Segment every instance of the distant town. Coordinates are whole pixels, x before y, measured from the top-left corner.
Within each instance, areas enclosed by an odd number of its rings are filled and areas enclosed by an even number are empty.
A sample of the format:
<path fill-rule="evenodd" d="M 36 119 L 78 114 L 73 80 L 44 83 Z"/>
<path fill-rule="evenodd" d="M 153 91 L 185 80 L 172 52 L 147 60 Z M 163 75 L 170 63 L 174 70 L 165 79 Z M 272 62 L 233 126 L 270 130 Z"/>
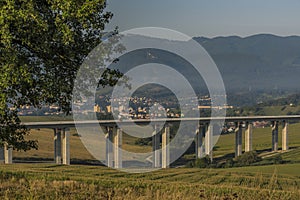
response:
<path fill-rule="evenodd" d="M 162 117 L 175 118 L 184 117 L 180 110 L 181 110 L 178 101 L 170 100 L 166 100 L 160 101 L 155 99 L 143 97 L 133 97 L 118 99 L 111 99 L 110 96 L 99 96 L 96 100 L 95 104 L 93 108 L 85 109 L 81 112 L 84 114 L 96 113 L 102 116 L 111 115 L 112 113 L 117 114 L 120 118 L 125 119 L 139 119 L 162 118 Z M 218 109 L 224 109 L 233 108 L 233 106 L 225 105 L 216 107 L 211 105 L 211 99 L 208 95 L 197 98 L 188 97 L 180 100 L 184 103 L 185 108 L 192 110 L 210 110 L 211 108 Z M 24 106 L 20 108 L 18 112 L 20 116 L 28 116 L 32 115 L 37 116 L 41 116 L 62 115 L 63 113 L 58 105 L 51 105 L 49 106 L 44 106 L 38 110 L 32 106 Z M 76 103 L 75 106 L 81 107 L 87 100 L 80 102 Z M 197 107 L 193 106 L 195 105 L 200 105 Z"/>
<path fill-rule="evenodd" d="M 141 119 L 164 118 L 175 118 L 186 117 L 181 113 L 181 109 L 177 100 L 176 101 L 168 98 L 161 100 L 151 98 L 134 96 L 134 97 L 118 99 L 113 99 L 109 96 L 101 95 L 96 98 L 95 104 L 88 109 L 82 109 L 80 113 L 88 116 L 96 113 L 98 120 L 113 119 L 113 114 L 121 120 L 132 119 Z M 211 109 L 221 110 L 226 109 L 234 112 L 236 116 L 239 112 L 239 108 L 230 105 L 216 106 L 211 106 L 211 98 L 207 95 L 196 98 L 187 98 L 180 100 L 186 103 L 184 106 L 192 111 L 200 110 L 200 117 L 208 117 Z M 51 105 L 49 106 L 43 106 L 42 108 L 38 109 L 31 106 L 24 106 L 19 109 L 18 114 L 21 116 L 60 116 L 64 115 L 60 107 L 56 105 Z M 236 124 L 230 123 L 223 127 L 223 133 L 227 133 L 234 132 Z M 253 126 L 263 128 L 271 125 L 267 122 L 263 121 L 253 122 Z M 83 100 L 82 102 L 78 102 L 73 106 L 79 108 L 85 104 L 89 100 Z M 194 107 L 194 105 L 199 105 L 198 107 Z"/>

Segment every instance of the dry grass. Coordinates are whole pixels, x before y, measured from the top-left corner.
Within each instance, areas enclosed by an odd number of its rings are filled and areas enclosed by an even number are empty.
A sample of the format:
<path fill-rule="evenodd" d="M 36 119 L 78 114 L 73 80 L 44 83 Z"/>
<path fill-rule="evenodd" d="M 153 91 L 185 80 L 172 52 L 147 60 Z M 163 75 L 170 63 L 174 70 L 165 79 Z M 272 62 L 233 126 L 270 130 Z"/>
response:
<path fill-rule="evenodd" d="M 221 199 L 225 200 L 232 199 L 300 199 L 300 183 L 299 176 L 285 175 L 279 175 L 276 170 L 270 168 L 268 173 L 262 172 L 251 172 L 250 168 L 244 171 L 241 168 L 233 170 L 215 169 L 173 169 L 161 170 L 144 174 L 128 174 L 103 167 L 83 166 L 61 166 L 45 164 L 16 164 L 12 165 L 4 165 L 0 166 L 0 198 L 3 199 L 140 199 L 142 200 L 155 199 Z M 287 165 L 299 169 L 300 165 Z M 260 171 L 258 166 L 256 169 Z"/>

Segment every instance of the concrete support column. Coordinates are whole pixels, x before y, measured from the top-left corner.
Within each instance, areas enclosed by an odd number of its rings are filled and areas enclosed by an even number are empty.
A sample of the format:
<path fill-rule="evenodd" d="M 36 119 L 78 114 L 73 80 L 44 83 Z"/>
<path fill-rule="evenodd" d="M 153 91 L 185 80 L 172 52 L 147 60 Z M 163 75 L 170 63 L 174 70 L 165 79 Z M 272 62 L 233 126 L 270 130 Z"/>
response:
<path fill-rule="evenodd" d="M 61 129 L 54 129 L 54 160 L 56 164 L 62 164 L 62 160 L 61 143 Z"/>
<path fill-rule="evenodd" d="M 4 159 L 5 161 L 4 156 L 4 150 L 3 146 L 0 146 L 0 164 L 4 164 Z"/>
<path fill-rule="evenodd" d="M 213 125 L 204 125 L 206 126 L 205 141 L 205 154 L 209 156 L 212 161 L 213 158 L 213 145 L 212 147 L 213 143 Z"/>
<path fill-rule="evenodd" d="M 112 145 L 113 139 L 113 128 L 109 127 L 107 127 L 106 142 L 106 165 L 109 167 L 113 167 L 113 159 L 114 161 L 113 155 L 114 157 L 113 152 L 113 143 Z"/>
<path fill-rule="evenodd" d="M 169 144 L 170 134 L 170 128 L 167 124 L 164 129 L 164 132 L 162 134 L 162 168 L 168 168 L 170 163 L 170 157 L 169 146 L 166 146 Z"/>
<path fill-rule="evenodd" d="M 272 122 L 272 151 L 278 151 L 278 123 L 279 122 L 276 121 Z"/>
<path fill-rule="evenodd" d="M 63 142 L 62 141 L 63 145 L 62 149 L 63 153 L 63 157 L 62 155 L 63 159 L 61 160 L 63 160 L 63 164 L 66 165 L 70 165 L 70 141 L 69 139 L 70 135 L 69 130 L 68 128 L 64 128 L 63 131 L 63 140 L 62 138 Z"/>
<path fill-rule="evenodd" d="M 4 148 L 4 154 L 5 162 L 4 160 L 5 164 L 12 164 L 12 148 L 7 146 L 5 143 Z"/>
<path fill-rule="evenodd" d="M 196 158 L 202 158 L 204 155 L 204 149 L 203 140 L 206 130 L 206 126 L 204 125 L 200 125 L 196 133 L 195 144 L 195 150 Z"/>
<path fill-rule="evenodd" d="M 155 168 L 159 168 L 160 166 L 160 137 L 159 128 L 156 124 L 155 126 L 152 138 L 152 146 L 153 154 L 152 158 L 153 162 L 153 167 Z"/>
<path fill-rule="evenodd" d="M 288 125 L 289 125 L 288 121 L 284 121 L 283 123 L 282 136 L 282 150 L 285 151 L 289 149 L 288 142 Z"/>
<path fill-rule="evenodd" d="M 253 124 L 251 123 L 247 123 L 246 127 L 245 136 L 245 152 L 253 151 L 252 150 L 252 140 L 253 128 Z"/>
<path fill-rule="evenodd" d="M 240 122 L 238 122 L 237 124 L 236 122 L 235 137 L 235 157 L 237 157 L 241 155 L 242 155 L 242 126 Z"/>
<path fill-rule="evenodd" d="M 113 129 L 114 135 L 114 139 L 113 137 L 114 143 L 114 167 L 117 168 L 122 168 L 122 150 L 121 152 L 122 144 L 122 135 L 123 133 L 121 129 L 114 127 Z"/>

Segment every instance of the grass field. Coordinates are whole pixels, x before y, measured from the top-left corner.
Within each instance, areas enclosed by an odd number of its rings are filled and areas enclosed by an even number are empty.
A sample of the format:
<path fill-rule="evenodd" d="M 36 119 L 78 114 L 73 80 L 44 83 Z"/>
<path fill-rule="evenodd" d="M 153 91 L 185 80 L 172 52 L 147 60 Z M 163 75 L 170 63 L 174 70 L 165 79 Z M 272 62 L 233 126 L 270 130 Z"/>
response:
<path fill-rule="evenodd" d="M 299 132 L 300 124 L 290 124 L 289 129 L 289 144 L 292 150 L 282 153 L 282 158 L 292 164 L 259 166 L 219 169 L 173 168 L 141 174 L 130 174 L 99 166 L 76 165 L 66 166 L 61 166 L 49 163 L 0 165 L 0 199 L 125 199 L 221 199 L 225 200 L 234 199 L 300 199 L 300 136 Z M 14 152 L 14 159 L 32 158 L 38 160 L 53 160 L 53 130 L 42 129 L 44 130 L 32 130 L 30 138 L 39 140 L 39 151 L 33 150 L 26 152 Z M 256 128 L 253 133 L 253 148 L 264 155 L 271 150 L 271 128 Z M 75 129 L 71 129 L 71 161 L 82 160 L 95 160 L 81 143 Z M 214 157 L 220 157 L 234 154 L 234 134 L 220 136 L 214 152 Z M 151 150 L 150 146 L 142 147 L 134 144 L 135 138 L 124 135 L 123 147 L 128 150 L 138 152 Z M 278 143 L 281 147 L 281 136 Z"/>
<path fill-rule="evenodd" d="M 299 170 L 300 164 L 286 165 L 279 165 L 256 167 L 251 167 L 224 169 L 198 169 L 176 168 L 161 170 L 149 173 L 141 174 L 131 174 L 125 173 L 99 166 L 81 166 L 77 165 L 69 166 L 60 166 L 52 164 L 16 164 L 12 165 L 4 165 L 0 166 L 0 195 L 1 199 L 10 199 L 14 198 L 23 199 L 146 199 L 227 199 L 300 199 L 300 174 Z"/>
<path fill-rule="evenodd" d="M 21 121 L 24 122 L 39 122 L 56 121 L 73 121 L 73 120 L 72 116 L 58 116 L 52 115 L 54 116 L 20 116 Z"/>
<path fill-rule="evenodd" d="M 286 115 L 290 113 L 298 113 L 300 111 L 300 107 L 299 105 L 295 106 L 290 106 L 286 105 L 288 106 L 267 106 L 263 107 L 263 112 L 264 110 L 265 115 L 271 115 L 269 116 L 276 115 Z"/>

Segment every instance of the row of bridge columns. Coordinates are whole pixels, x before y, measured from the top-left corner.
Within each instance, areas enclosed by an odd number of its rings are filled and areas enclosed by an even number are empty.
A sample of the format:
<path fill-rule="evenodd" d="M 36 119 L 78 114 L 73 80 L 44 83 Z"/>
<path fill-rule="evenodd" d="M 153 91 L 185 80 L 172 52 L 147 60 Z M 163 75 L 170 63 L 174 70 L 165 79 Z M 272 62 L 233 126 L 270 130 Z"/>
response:
<path fill-rule="evenodd" d="M 169 153 L 169 149 L 166 145 L 169 143 L 170 131 L 170 127 L 166 126 L 163 132 L 157 130 L 160 127 L 155 127 L 152 139 L 153 152 L 152 159 L 153 167 L 158 167 L 167 168 L 169 165 L 169 161 L 170 157 Z M 122 137 L 123 133 L 122 130 L 116 127 L 106 127 L 107 132 L 106 137 L 106 165 L 109 167 L 122 168 Z M 69 128 L 64 128 L 60 129 L 55 127 L 54 132 L 54 163 L 59 164 L 70 165 L 70 153 Z M 11 164 L 12 162 L 12 148 L 7 147 L 5 144 L 2 148 L 0 146 L 0 163 Z M 160 146 L 160 141 L 163 143 Z M 161 146 L 162 146 L 162 150 L 160 151 Z"/>
<path fill-rule="evenodd" d="M 70 165 L 70 141 L 69 137 L 70 137 L 68 128 L 65 128 L 61 129 L 54 129 L 54 160 L 56 164 L 59 164 Z"/>
<path fill-rule="evenodd" d="M 204 125 L 200 125 L 196 131 L 195 147 L 196 147 L 195 153 L 197 158 L 201 158 L 207 155 L 212 159 L 213 154 L 212 154 L 213 136 L 213 126 L 209 126 L 206 124 Z"/>
<path fill-rule="evenodd" d="M 170 153 L 168 145 L 170 138 L 170 127 L 166 125 L 162 131 L 158 131 L 161 129 L 157 126 L 155 126 L 154 131 L 152 137 L 152 167 L 157 168 L 168 168 L 170 163 Z M 106 127 L 107 132 L 106 137 L 106 164 L 108 167 L 121 168 L 123 167 L 122 152 L 122 139 L 123 131 L 116 127 Z"/>
<path fill-rule="evenodd" d="M 68 128 L 65 128 L 61 129 L 53 129 L 54 131 L 54 161 L 56 164 L 60 164 L 69 165 L 70 163 L 70 147 L 69 134 L 69 130 Z M 0 149 L 0 163 L 11 164 L 12 162 L 12 148 L 8 147 L 5 143 L 2 148 L 1 146 Z"/>
<path fill-rule="evenodd" d="M 170 128 L 167 124 L 162 131 L 156 125 L 152 138 L 152 151 L 153 149 L 152 162 L 154 168 L 165 168 L 169 167 L 170 161 L 170 151 L 168 145 L 170 138 Z M 122 137 L 123 133 L 122 130 L 116 127 L 106 127 L 107 132 L 106 137 L 106 164 L 108 167 L 121 168 L 123 163 L 122 158 Z M 70 153 L 69 128 L 56 129 L 54 131 L 54 160 L 56 164 L 70 165 Z M 212 159 L 213 132 L 215 127 L 211 125 L 205 124 L 204 125 L 200 125 L 196 132 L 195 145 L 196 157 L 200 158 L 207 154 Z M 235 157 L 242 155 L 243 150 L 242 145 L 243 137 L 242 139 L 243 128 L 241 122 L 237 122 L 235 132 Z M 252 141 L 253 123 L 245 123 L 245 152 L 252 151 Z M 12 149 L 6 145 L 0 148 L 0 163 L 4 163 L 8 164 L 12 163 Z M 278 151 L 278 131 L 279 121 L 272 121 L 272 151 Z M 282 131 L 282 151 L 288 150 L 288 122 L 284 120 Z"/>
<path fill-rule="evenodd" d="M 212 148 L 213 142 L 212 140 L 213 136 L 213 132 L 214 126 L 206 124 L 200 126 L 196 133 L 195 144 L 195 150 L 197 158 L 201 158 L 207 155 L 212 159 Z M 242 145 L 243 137 L 243 123 L 239 122 L 236 122 L 235 135 L 235 157 L 242 155 L 243 151 L 243 143 Z M 246 121 L 245 126 L 245 152 L 252 151 L 253 129 L 253 124 Z M 273 121 L 271 127 L 272 125 L 272 151 L 278 151 L 278 131 L 279 121 Z M 283 120 L 282 125 L 283 125 L 282 132 L 282 150 L 285 151 L 289 149 L 288 144 L 288 122 Z"/>
<path fill-rule="evenodd" d="M 170 127 L 166 125 L 161 133 L 158 129 L 160 128 L 157 126 L 155 126 L 155 130 L 152 137 L 152 153 L 153 151 L 152 157 L 153 167 L 156 168 L 168 168 L 170 163 L 170 153 L 169 146 L 166 146 L 169 144 L 170 136 Z M 161 147 L 160 146 L 160 138 L 161 140 Z M 161 151 L 160 152 L 160 147 L 161 149 Z"/>

